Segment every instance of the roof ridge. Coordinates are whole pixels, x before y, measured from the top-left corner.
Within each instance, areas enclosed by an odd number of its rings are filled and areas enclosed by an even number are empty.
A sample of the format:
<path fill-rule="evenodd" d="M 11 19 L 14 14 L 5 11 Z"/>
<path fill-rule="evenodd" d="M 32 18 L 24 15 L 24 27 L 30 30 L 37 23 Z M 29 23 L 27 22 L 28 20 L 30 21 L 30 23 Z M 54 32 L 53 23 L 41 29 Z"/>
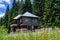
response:
<path fill-rule="evenodd" d="M 12 19 L 17 19 L 22 16 L 30 17 L 34 17 L 37 18 L 39 17 L 29 12 L 25 12 L 24 14 L 20 14 L 18 15 L 14 18 Z"/>

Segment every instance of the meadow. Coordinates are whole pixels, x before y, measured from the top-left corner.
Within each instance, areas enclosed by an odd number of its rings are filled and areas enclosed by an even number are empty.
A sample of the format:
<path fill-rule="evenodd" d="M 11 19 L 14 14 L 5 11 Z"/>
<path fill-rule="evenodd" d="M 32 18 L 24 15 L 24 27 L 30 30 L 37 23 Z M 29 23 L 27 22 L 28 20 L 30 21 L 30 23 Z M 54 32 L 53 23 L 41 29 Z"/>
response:
<path fill-rule="evenodd" d="M 35 30 L 35 32 L 33 31 L 27 31 L 23 32 L 25 31 L 17 32 L 14 33 L 12 32 L 8 34 L 7 31 L 8 30 L 3 28 L 5 27 L 0 27 L 0 40 L 60 40 L 60 29 L 58 28 L 53 28 L 55 29 L 49 28 L 44 28 Z"/>

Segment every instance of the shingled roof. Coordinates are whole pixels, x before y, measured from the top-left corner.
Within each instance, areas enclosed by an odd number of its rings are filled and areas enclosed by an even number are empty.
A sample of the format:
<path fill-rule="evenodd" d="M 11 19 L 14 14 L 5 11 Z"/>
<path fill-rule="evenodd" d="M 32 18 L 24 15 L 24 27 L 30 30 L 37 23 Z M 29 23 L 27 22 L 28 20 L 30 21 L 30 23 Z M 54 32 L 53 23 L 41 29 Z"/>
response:
<path fill-rule="evenodd" d="M 21 15 L 22 14 L 20 14 L 14 18 L 12 19 L 17 19 L 23 16 L 30 17 L 38 18 L 39 17 L 29 12 L 25 12 L 25 13 Z"/>

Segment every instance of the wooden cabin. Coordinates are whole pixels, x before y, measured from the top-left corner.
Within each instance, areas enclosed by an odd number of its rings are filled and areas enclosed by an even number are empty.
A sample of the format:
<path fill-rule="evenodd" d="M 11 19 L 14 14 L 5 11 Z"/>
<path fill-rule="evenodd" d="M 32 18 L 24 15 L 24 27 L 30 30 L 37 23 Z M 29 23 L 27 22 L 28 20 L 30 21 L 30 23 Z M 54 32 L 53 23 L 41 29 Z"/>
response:
<path fill-rule="evenodd" d="M 12 28 L 11 27 L 11 31 L 12 29 L 13 28 L 15 27 L 16 29 L 19 28 L 19 29 L 23 28 L 27 28 L 28 30 L 35 29 L 38 27 L 38 16 L 35 15 L 29 12 L 25 12 L 25 13 L 21 15 L 21 14 L 12 19 L 11 21 Z M 15 26 L 14 26 L 14 25 L 15 25 Z"/>

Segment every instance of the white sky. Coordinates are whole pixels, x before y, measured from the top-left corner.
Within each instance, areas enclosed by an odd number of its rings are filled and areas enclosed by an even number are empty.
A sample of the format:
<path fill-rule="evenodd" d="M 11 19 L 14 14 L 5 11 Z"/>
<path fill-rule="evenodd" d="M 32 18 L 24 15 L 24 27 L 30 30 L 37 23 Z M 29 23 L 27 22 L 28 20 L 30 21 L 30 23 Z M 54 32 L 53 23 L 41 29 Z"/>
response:
<path fill-rule="evenodd" d="M 5 14 L 6 13 L 2 13 L 1 15 L 0 13 L 0 17 L 3 17 Z"/>
<path fill-rule="evenodd" d="M 2 0 L 8 3 L 9 4 L 10 4 L 10 0 Z"/>
<path fill-rule="evenodd" d="M 0 0 L 0 3 L 2 3 L 2 0 Z"/>
<path fill-rule="evenodd" d="M 3 4 L 1 3 L 5 2 L 9 4 L 10 4 L 10 0 L 0 0 L 0 8 L 5 8 L 7 7 Z M 0 17 L 2 17 L 6 14 L 4 12 L 3 14 L 0 10 Z"/>
<path fill-rule="evenodd" d="M 4 4 L 0 4 L 0 8 L 5 8 L 6 6 Z"/>
<path fill-rule="evenodd" d="M 10 0 L 0 0 L 0 3 L 4 2 L 3 1 L 8 3 L 9 4 L 10 4 Z"/>

